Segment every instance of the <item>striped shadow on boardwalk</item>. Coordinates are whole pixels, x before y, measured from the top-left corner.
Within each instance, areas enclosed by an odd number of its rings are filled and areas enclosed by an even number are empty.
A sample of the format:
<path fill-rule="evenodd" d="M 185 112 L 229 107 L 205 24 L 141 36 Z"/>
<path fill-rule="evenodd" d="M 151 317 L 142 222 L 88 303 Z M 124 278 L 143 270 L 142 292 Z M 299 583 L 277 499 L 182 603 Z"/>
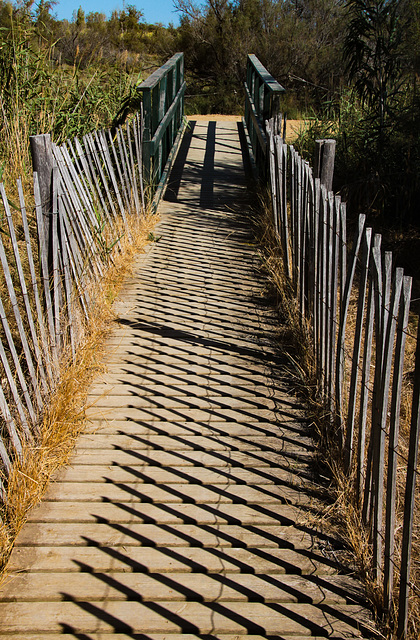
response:
<path fill-rule="evenodd" d="M 70 467 L 62 471 L 21 532 L 10 562 L 9 577 L 0 590 L 0 639 L 18 637 L 24 640 L 75 638 L 86 640 L 139 638 L 155 640 L 205 637 L 232 640 L 239 635 L 283 639 L 376 637 L 357 582 L 339 562 L 343 551 L 335 539 L 317 530 L 315 516 L 324 509 L 312 468 L 314 452 L 303 405 L 289 393 L 285 360 L 276 344 L 278 322 L 267 301 L 266 287 L 245 215 L 246 191 L 238 122 L 213 120 L 192 123 L 180 148 L 151 250 L 140 258 L 116 305 L 117 319 L 107 347 L 106 371 L 92 386 L 89 399 L 90 432 L 80 438 Z"/>

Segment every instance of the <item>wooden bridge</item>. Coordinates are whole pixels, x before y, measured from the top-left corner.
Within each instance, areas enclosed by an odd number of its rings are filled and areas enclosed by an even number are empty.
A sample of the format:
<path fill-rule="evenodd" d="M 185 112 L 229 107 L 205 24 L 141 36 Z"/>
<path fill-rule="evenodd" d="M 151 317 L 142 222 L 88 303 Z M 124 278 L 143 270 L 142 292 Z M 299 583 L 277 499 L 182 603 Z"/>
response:
<path fill-rule="evenodd" d="M 19 535 L 10 562 L 8 576 L 0 591 L 0 639 L 34 640 L 129 638 L 157 640 L 202 637 L 232 640 L 240 635 L 281 639 L 375 637 L 359 584 L 352 575 L 343 546 L 320 525 L 325 510 L 308 416 L 290 386 L 290 375 L 275 311 L 270 304 L 270 291 L 250 229 L 243 151 L 243 130 L 240 121 L 211 118 L 190 120 L 160 208 L 161 219 L 148 252 L 138 257 L 133 275 L 126 282 L 118 301 L 115 327 L 107 345 L 106 371 L 89 390 L 89 431 L 79 439 L 70 467 L 61 472 Z"/>

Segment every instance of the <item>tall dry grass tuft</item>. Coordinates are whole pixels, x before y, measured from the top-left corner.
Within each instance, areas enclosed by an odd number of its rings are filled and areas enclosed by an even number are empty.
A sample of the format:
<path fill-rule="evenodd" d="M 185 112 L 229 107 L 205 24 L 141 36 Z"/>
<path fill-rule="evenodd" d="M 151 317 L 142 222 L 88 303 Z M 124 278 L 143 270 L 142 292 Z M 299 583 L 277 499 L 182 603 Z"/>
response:
<path fill-rule="evenodd" d="M 96 308 L 90 323 L 85 329 L 85 337 L 77 351 L 75 362 L 64 359 L 61 365 L 60 380 L 57 389 L 51 398 L 40 428 L 39 436 L 35 442 L 26 444 L 21 459 L 17 459 L 7 485 L 7 498 L 0 508 L 0 575 L 4 576 L 8 561 L 15 539 L 26 519 L 28 513 L 42 498 L 54 473 L 68 462 L 79 434 L 83 431 L 85 424 L 85 414 L 88 388 L 94 376 L 101 368 L 101 356 L 103 352 L 105 339 L 109 332 L 114 316 L 112 306 L 124 279 L 130 272 L 133 262 L 134 256 L 143 251 L 148 241 L 150 233 L 157 221 L 157 216 L 149 214 L 140 220 L 134 217 L 130 236 L 122 239 L 122 250 L 114 259 L 103 280 L 99 292 L 96 286 Z"/>

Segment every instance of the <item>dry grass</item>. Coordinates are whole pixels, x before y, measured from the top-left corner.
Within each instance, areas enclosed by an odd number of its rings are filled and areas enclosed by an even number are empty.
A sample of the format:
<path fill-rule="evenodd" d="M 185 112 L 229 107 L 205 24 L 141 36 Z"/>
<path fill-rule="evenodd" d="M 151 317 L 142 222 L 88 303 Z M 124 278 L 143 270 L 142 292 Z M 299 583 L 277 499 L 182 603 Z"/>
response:
<path fill-rule="evenodd" d="M 157 220 L 156 216 L 147 215 L 144 219 L 134 225 L 131 231 L 132 239 L 127 238 L 123 243 L 123 252 L 115 256 L 114 263 L 109 269 L 101 284 L 99 293 L 96 286 L 96 303 L 95 314 L 85 332 L 85 338 L 78 349 L 75 363 L 67 360 L 62 361 L 60 382 L 57 389 L 51 398 L 40 428 L 40 434 L 34 442 L 26 445 L 21 459 L 16 461 L 7 483 L 7 498 L 0 511 L 0 574 L 3 575 L 16 537 L 25 521 L 29 510 L 40 502 L 55 471 L 68 462 L 78 436 L 85 429 L 85 413 L 88 388 L 95 374 L 100 370 L 105 338 L 109 332 L 113 318 L 112 303 L 115 299 L 124 279 L 129 272 L 135 255 L 142 251 L 147 243 L 149 234 Z"/>

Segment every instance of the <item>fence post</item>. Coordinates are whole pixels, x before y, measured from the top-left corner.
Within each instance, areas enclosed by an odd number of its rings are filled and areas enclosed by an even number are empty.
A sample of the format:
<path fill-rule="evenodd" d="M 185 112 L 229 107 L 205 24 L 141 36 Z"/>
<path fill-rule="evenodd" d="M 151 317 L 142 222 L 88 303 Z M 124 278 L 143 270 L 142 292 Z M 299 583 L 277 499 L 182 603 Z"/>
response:
<path fill-rule="evenodd" d="M 332 187 L 334 170 L 335 153 L 336 141 L 333 139 L 321 139 L 316 141 L 314 164 L 314 177 L 320 179 L 322 185 L 326 187 L 327 191 L 331 191 Z"/>
<path fill-rule="evenodd" d="M 52 225 L 52 194 L 53 188 L 52 184 L 53 178 L 53 165 L 52 142 L 50 134 L 39 134 L 41 135 L 30 136 L 30 147 L 33 167 L 33 171 L 37 172 L 42 210 L 43 227 L 45 242 L 45 246 L 48 252 L 48 262 L 49 272 L 52 273 L 52 255 L 51 251 Z"/>

